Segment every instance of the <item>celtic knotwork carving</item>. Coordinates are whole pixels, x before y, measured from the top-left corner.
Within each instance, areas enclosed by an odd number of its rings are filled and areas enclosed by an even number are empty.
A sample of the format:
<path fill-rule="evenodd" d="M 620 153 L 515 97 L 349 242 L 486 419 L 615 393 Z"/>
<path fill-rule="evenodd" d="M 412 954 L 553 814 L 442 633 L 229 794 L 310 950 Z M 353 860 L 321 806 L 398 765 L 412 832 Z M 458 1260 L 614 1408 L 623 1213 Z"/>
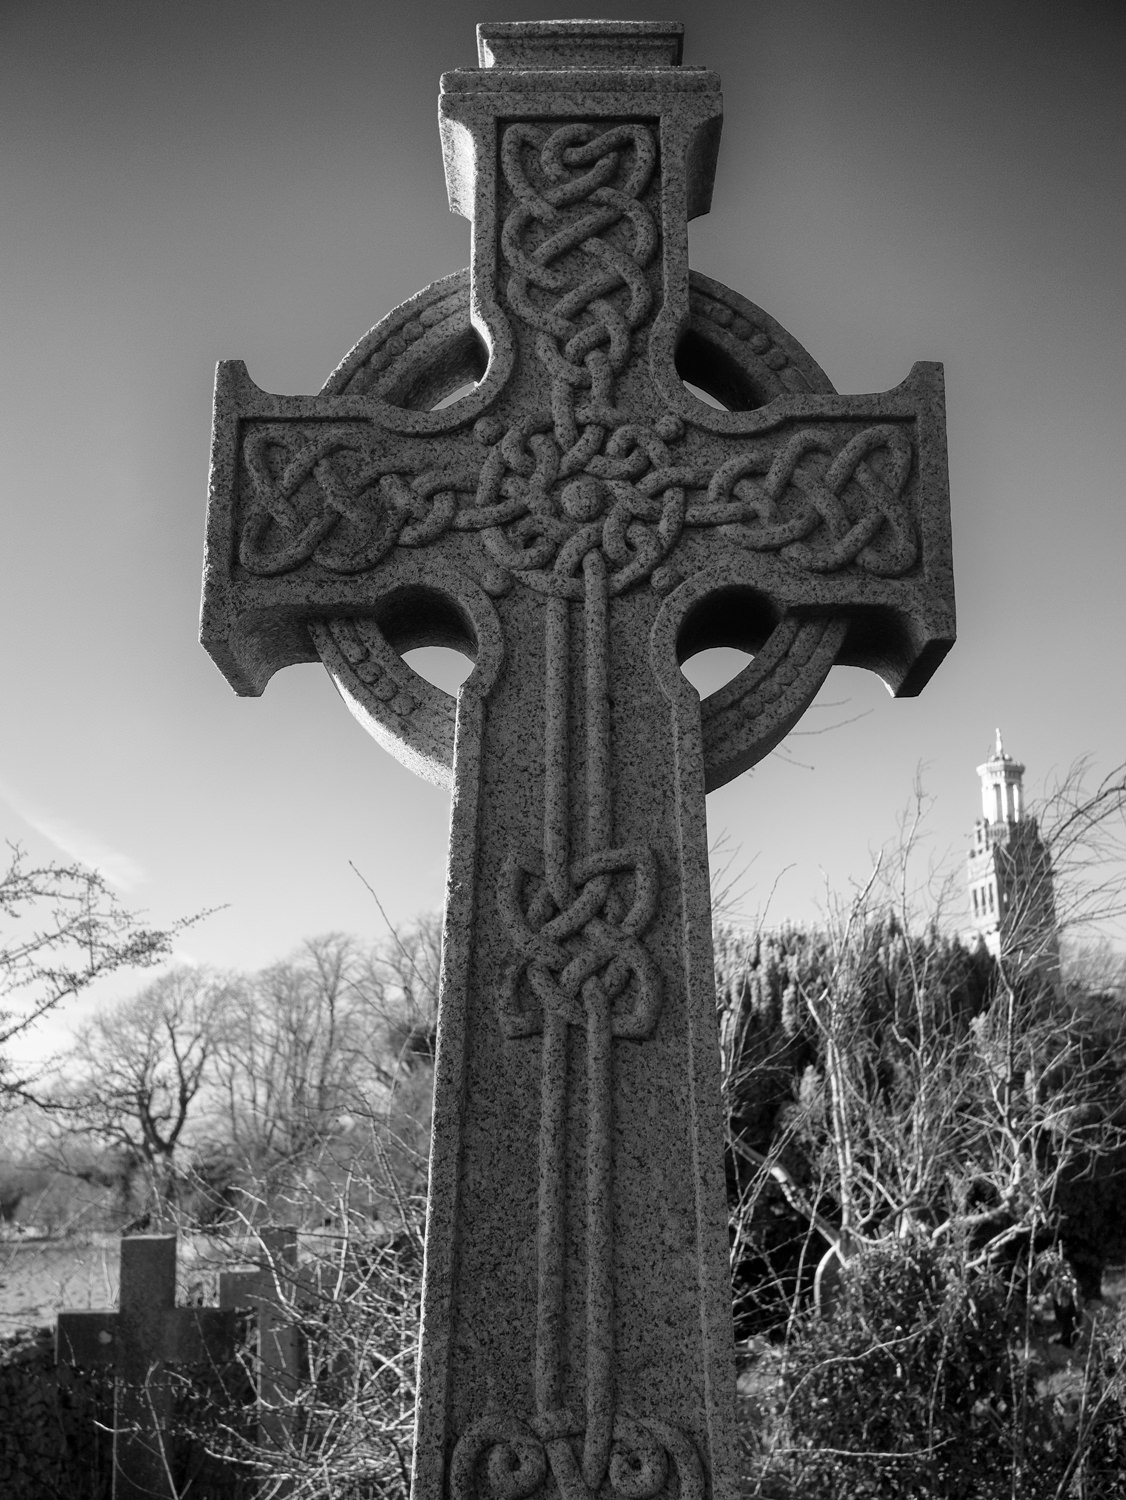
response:
<path fill-rule="evenodd" d="M 704 483 L 707 477 L 673 459 L 668 445 L 683 437 L 683 423 L 670 413 L 649 426 L 617 403 L 615 381 L 632 358 L 634 337 L 653 311 L 649 270 L 659 247 L 657 223 L 643 200 L 657 165 L 653 130 L 637 123 L 602 128 L 570 122 L 551 130 L 515 123 L 503 133 L 501 159 L 504 176 L 515 201 L 504 219 L 500 243 L 509 271 L 508 307 L 535 335 L 535 352 L 549 383 L 550 406 L 525 416 L 504 430 L 484 419 L 477 435 L 493 444 L 478 489 L 477 508 L 488 507 L 504 519 L 482 532 L 494 561 L 543 593 L 582 598 L 581 561 L 592 550 L 600 550 L 609 565 L 609 589 L 615 595 L 648 576 L 678 540 L 683 524 L 686 485 Z M 512 515 L 503 514 L 506 500 L 518 507 Z"/>
<path fill-rule="evenodd" d="M 637 344 L 653 314 L 659 232 L 647 202 L 658 159 L 655 134 L 649 125 L 570 122 L 553 127 L 512 123 L 501 132 L 501 166 L 510 197 L 500 236 L 500 254 L 508 270 L 506 312 L 527 330 L 549 401 L 504 417 L 490 412 L 473 425 L 416 451 L 360 423 L 304 432 L 273 422 L 250 428 L 242 443 L 246 500 L 239 547 L 240 564 L 250 573 L 269 577 L 312 561 L 334 573 L 353 574 L 373 569 L 397 546 L 424 546 L 450 531 L 479 533 L 489 590 L 496 593 L 516 579 L 546 595 L 581 600 L 583 559 L 593 551 L 604 558 L 611 597 L 653 577 L 659 589 L 670 583 L 662 566 L 687 528 L 726 527 L 739 547 L 780 552 L 792 563 L 821 573 L 853 565 L 880 576 L 900 576 L 915 564 L 918 548 L 914 521 L 904 497 L 913 459 L 908 430 L 890 423 L 837 437 L 827 428 L 802 428 L 780 445 L 760 442 L 716 466 L 714 443 L 695 453 L 682 417 L 666 411 L 644 421 L 634 401 L 619 403 L 619 376 L 638 361 Z M 439 299 L 389 334 L 368 359 L 426 336 L 425 318 L 448 319 L 448 300 Z M 772 369 L 786 370 L 786 350 L 729 310 L 711 302 L 737 335 L 746 333 Z"/>
<path fill-rule="evenodd" d="M 558 435 L 564 442 L 562 472 L 577 472 L 597 452 L 603 433 L 579 430 L 592 423 L 612 426 L 630 418 L 614 406 L 612 382 L 630 360 L 632 334 L 650 314 L 653 298 L 645 270 L 655 258 L 659 242 L 656 222 L 642 200 L 656 167 L 656 144 L 650 127 L 628 123 L 604 129 L 576 121 L 550 130 L 523 124 L 509 125 L 502 138 L 501 157 L 505 180 L 517 200 L 502 224 L 501 245 L 511 272 L 507 295 L 514 314 L 537 332 L 536 353 L 551 378 L 552 408 Z M 572 404 L 579 389 L 591 393 L 581 406 Z"/>
<path fill-rule="evenodd" d="M 416 355 L 432 341 L 444 374 L 457 355 L 476 349 L 479 365 L 484 353 L 476 346 L 469 314 L 469 272 L 467 268 L 437 281 L 386 317 L 352 348 L 325 385 L 323 394 L 348 395 L 384 394 L 393 401 L 404 371 L 413 371 Z M 807 393 L 814 390 L 832 391 L 828 381 L 809 356 L 763 310 L 745 298 L 696 271 L 689 270 L 690 326 L 714 339 L 732 340 L 752 355 L 757 369 L 771 372 L 766 378 L 777 384 L 762 392 L 762 400 L 780 392 Z M 481 374 L 466 367 L 473 361 L 465 359 L 466 378 Z"/>
<path fill-rule="evenodd" d="M 581 1427 L 567 1410 L 524 1421 L 511 1416 L 491 1415 L 478 1420 L 457 1441 L 449 1468 L 449 1500 L 531 1500 L 544 1494 L 549 1474 L 559 1495 L 571 1500 L 594 1500 L 599 1494 L 634 1500 L 704 1500 L 703 1468 L 693 1442 L 681 1429 L 653 1418 L 615 1414 L 612 1425 L 612 1443 L 601 1473 L 584 1474 L 573 1444 L 584 1435 Z"/>
<path fill-rule="evenodd" d="M 705 502 L 689 507 L 685 522 L 691 526 L 718 525 L 736 544 L 756 551 L 775 550 L 810 571 L 829 572 L 853 563 L 878 576 L 900 576 L 916 563 L 918 546 L 915 528 L 901 498 L 911 471 L 913 452 L 909 436 L 899 427 L 887 424 L 862 430 L 839 449 L 830 430 L 806 429 L 795 433 L 777 450 L 758 444 L 727 461 L 712 477 Z M 801 497 L 800 505 L 790 503 L 795 493 Z"/>
<path fill-rule="evenodd" d="M 477 482 L 474 474 L 428 471 L 412 475 L 402 460 L 379 455 L 360 438 L 335 433 L 310 437 L 265 425 L 249 433 L 242 452 L 254 500 L 240 539 L 240 562 L 250 572 L 267 576 L 284 572 L 313 556 L 330 571 L 349 574 L 370 570 L 397 544 L 420 547 L 436 539 L 455 520 L 458 489 Z"/>
<path fill-rule="evenodd" d="M 508 432 L 492 450 L 482 472 L 477 501 L 464 524 L 482 524 L 482 538 L 493 560 L 542 593 L 576 599 L 583 597 L 582 562 L 590 551 L 600 551 L 609 564 L 608 585 L 612 596 L 645 579 L 676 544 L 684 524 L 687 486 L 706 484 L 709 472 L 674 462 L 666 440 L 681 436 L 683 424 L 671 419 L 650 428 L 634 422 L 616 428 L 601 451 L 589 457 L 582 474 L 563 479 L 561 451 L 549 412 L 533 414 Z"/>
<path fill-rule="evenodd" d="M 553 1014 L 577 1025 L 584 1021 L 580 998 L 584 984 L 596 975 L 610 1010 L 613 1036 L 640 1039 L 652 1034 L 661 1002 L 660 979 L 655 963 L 639 939 L 655 915 L 658 893 L 658 866 L 652 849 L 636 847 L 601 850 L 572 864 L 568 898 L 560 903 L 544 875 L 543 856 L 529 852 L 508 856 L 498 894 L 501 916 L 519 958 L 508 968 L 501 1003 L 501 1025 L 509 1037 L 530 1036 L 542 1031 L 544 1014 Z M 632 897 L 622 890 L 621 876 L 632 877 Z M 629 1003 L 616 1004 L 630 990 Z"/>
<path fill-rule="evenodd" d="M 635 424 L 619 428 L 584 473 L 559 485 L 558 450 L 544 412 L 524 419 L 490 450 L 478 475 L 469 468 L 410 472 L 405 460 L 382 456 L 360 435 L 306 435 L 272 424 L 251 431 L 243 446 L 251 497 L 240 539 L 239 560 L 249 573 L 271 577 L 312 561 L 334 573 L 355 574 L 374 568 L 395 546 L 423 547 L 448 531 L 479 532 L 501 587 L 514 576 L 542 593 L 581 600 L 583 558 L 595 550 L 608 561 L 608 591 L 615 596 L 653 575 L 686 528 L 721 527 L 736 545 L 754 551 L 777 551 L 795 565 L 820 573 L 855 566 L 882 577 L 900 577 L 914 566 L 918 552 L 917 530 L 903 497 L 914 457 L 910 436 L 892 423 L 862 430 L 836 451 L 831 429 L 801 429 L 776 450 L 758 443 L 717 470 L 673 463 L 668 446 L 655 431 Z"/>

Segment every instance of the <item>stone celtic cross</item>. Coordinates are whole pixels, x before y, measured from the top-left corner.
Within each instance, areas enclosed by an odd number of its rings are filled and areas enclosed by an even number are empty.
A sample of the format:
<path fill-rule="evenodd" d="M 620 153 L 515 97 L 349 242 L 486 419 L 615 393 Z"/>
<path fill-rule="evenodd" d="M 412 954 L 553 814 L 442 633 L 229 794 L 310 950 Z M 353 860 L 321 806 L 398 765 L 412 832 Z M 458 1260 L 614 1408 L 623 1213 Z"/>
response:
<path fill-rule="evenodd" d="M 473 221 L 472 267 L 420 292 L 365 336 L 316 397 L 269 396 L 233 361 L 218 367 L 203 641 L 238 693 L 257 695 L 280 666 L 321 658 L 356 716 L 393 754 L 454 792 L 437 1059 L 414 1479 L 414 1500 L 588 1500 L 595 1496 L 697 1500 L 734 1496 L 732 1328 L 703 794 L 761 759 L 799 719 L 835 661 L 871 667 L 900 695 L 919 692 L 954 638 L 941 367 L 923 364 L 886 394 L 840 397 L 795 339 L 744 297 L 687 270 L 687 219 L 708 210 L 722 112 L 716 74 L 680 66 L 680 28 L 653 23 L 551 22 L 481 27 L 479 68 L 444 75 L 439 111 L 451 206 Z M 701 704 L 678 664 L 698 649 L 723 643 L 754 653 L 744 672 Z M 464 648 L 476 666 L 455 700 L 416 676 L 400 653 L 434 643 Z M 688 391 L 686 379 L 723 403 L 714 409 Z"/>

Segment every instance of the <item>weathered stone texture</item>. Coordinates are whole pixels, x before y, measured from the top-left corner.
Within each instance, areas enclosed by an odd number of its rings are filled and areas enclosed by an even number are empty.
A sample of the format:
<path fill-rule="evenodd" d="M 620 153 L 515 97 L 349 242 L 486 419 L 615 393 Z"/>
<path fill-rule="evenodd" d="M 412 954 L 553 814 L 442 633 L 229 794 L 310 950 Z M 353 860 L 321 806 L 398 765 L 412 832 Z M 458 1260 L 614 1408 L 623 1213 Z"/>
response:
<path fill-rule="evenodd" d="M 954 638 L 941 368 L 917 364 L 901 387 L 878 395 L 839 397 L 799 343 L 747 299 L 687 270 L 687 219 L 708 209 L 722 112 L 716 74 L 679 67 L 679 27 L 573 22 L 482 27 L 481 67 L 444 76 L 440 110 L 451 205 L 474 221 L 472 268 L 420 292 L 362 340 L 315 398 L 262 393 L 237 362 L 219 366 L 203 637 L 237 691 L 257 694 L 281 665 L 321 657 L 357 716 L 395 755 L 454 790 L 431 1172 L 415 1480 L 418 1497 L 734 1495 L 732 1343 L 703 794 L 750 766 L 789 732 L 836 660 L 873 668 L 900 694 L 919 691 Z M 477 661 L 456 702 L 414 675 L 399 653 L 419 644 L 458 644 Z M 702 705 L 678 666 L 694 650 L 720 643 L 755 652 L 747 670 Z M 683 380 L 710 390 L 728 409 L 704 406 Z M 444 408 L 433 405 L 468 380 L 473 391 Z"/>

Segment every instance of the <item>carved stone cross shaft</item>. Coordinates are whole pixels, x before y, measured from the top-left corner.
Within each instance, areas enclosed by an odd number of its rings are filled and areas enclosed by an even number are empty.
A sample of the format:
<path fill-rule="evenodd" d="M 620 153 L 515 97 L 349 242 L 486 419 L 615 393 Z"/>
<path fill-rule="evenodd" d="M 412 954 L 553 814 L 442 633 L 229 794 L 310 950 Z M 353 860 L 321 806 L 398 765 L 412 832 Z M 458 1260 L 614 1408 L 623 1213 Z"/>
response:
<path fill-rule="evenodd" d="M 238 692 L 256 695 L 279 666 L 321 658 L 356 715 L 386 747 L 454 793 L 438 1046 L 414 1482 L 415 1500 L 734 1495 L 734 1387 L 703 793 L 751 766 L 792 728 L 835 661 L 873 667 L 898 694 L 918 692 L 954 638 L 941 368 L 917 364 L 904 384 L 884 394 L 840 397 L 797 342 L 746 299 L 687 270 L 687 219 L 708 209 L 721 115 L 717 76 L 680 66 L 680 28 L 647 23 L 555 22 L 481 27 L 481 67 L 444 76 L 440 110 L 451 205 L 473 221 L 473 266 L 421 292 L 366 335 L 315 398 L 268 396 L 232 361 L 218 372 L 203 641 Z M 703 705 L 678 668 L 683 658 L 716 643 L 753 651 L 751 665 Z M 415 675 L 400 653 L 426 643 L 462 646 L 476 663 L 456 702 Z M 724 410 L 698 401 L 684 380 L 710 391 Z"/>

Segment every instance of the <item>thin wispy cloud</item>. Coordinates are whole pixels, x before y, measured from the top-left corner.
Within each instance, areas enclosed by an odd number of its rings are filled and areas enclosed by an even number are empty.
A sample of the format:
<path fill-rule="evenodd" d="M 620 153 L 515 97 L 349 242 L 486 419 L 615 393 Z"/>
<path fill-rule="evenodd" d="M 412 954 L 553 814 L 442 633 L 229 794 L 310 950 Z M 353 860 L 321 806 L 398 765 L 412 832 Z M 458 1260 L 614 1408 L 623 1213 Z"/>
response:
<path fill-rule="evenodd" d="M 13 791 L 10 787 L 0 784 L 0 797 L 27 826 L 50 843 L 69 860 L 91 867 L 99 872 L 111 885 L 124 892 L 133 891 L 143 884 L 147 877 L 143 867 L 127 853 L 112 846 L 95 833 L 59 815 L 38 807 Z"/>
<path fill-rule="evenodd" d="M 203 966 L 203 962 L 197 953 L 191 950 L 175 947 L 170 954 L 164 967 L 171 968 L 186 968 L 195 969 Z"/>

